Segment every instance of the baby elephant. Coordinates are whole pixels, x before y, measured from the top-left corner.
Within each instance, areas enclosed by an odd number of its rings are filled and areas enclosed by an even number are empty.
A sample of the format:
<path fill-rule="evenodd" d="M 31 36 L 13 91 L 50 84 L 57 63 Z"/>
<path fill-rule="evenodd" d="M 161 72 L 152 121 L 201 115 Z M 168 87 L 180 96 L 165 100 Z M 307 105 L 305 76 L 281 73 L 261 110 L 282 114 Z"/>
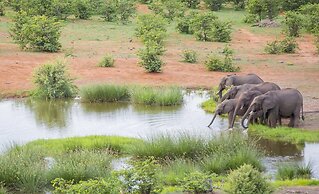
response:
<path fill-rule="evenodd" d="M 233 116 L 238 99 L 229 99 L 231 100 L 226 100 L 224 101 L 220 104 L 217 107 L 212 120 L 208 126 L 209 128 L 214 121 L 217 115 L 220 115 L 228 113 L 228 117 L 229 127 Z M 245 110 L 241 111 L 240 109 L 237 114 L 237 115 L 241 116 L 245 114 Z"/>

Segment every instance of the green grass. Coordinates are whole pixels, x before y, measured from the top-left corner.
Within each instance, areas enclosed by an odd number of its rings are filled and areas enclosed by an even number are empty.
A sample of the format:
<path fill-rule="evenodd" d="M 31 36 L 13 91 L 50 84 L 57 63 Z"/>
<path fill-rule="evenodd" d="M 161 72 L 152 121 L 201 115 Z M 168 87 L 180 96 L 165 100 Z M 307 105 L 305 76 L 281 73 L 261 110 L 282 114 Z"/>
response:
<path fill-rule="evenodd" d="M 100 102 L 109 102 L 124 101 L 129 99 L 129 91 L 128 87 L 123 85 L 105 84 L 101 84 L 97 85 L 94 85 L 86 86 L 80 89 L 80 93 L 82 101 L 85 102 L 95 103 Z"/>
<path fill-rule="evenodd" d="M 298 164 L 287 164 L 279 167 L 276 175 L 276 179 L 279 180 L 284 180 L 303 179 L 310 179 L 312 175 L 312 169 L 310 165 L 309 164 L 305 166 Z"/>
<path fill-rule="evenodd" d="M 183 99 L 183 95 L 181 89 L 177 87 L 148 87 L 136 86 L 131 88 L 131 99 L 132 103 L 138 104 L 155 105 L 166 106 L 179 105 L 182 103 Z"/>
<path fill-rule="evenodd" d="M 109 150 L 109 151 L 121 154 L 122 153 L 126 153 L 128 149 L 135 144 L 138 144 L 142 142 L 142 140 L 131 138 L 115 136 L 89 136 L 85 137 L 76 137 L 60 139 L 38 140 L 30 142 L 23 147 L 35 149 L 33 148 L 43 148 L 46 152 L 51 154 L 51 156 L 57 155 L 78 150 L 93 150 L 97 151 L 102 150 Z"/>
<path fill-rule="evenodd" d="M 278 180 L 273 182 L 272 184 L 276 187 L 291 186 L 318 186 L 319 184 L 319 180 L 311 179 L 296 179 L 292 180 L 286 180 L 282 181 Z"/>
<path fill-rule="evenodd" d="M 267 139 L 279 141 L 288 142 L 296 144 L 302 144 L 306 142 L 318 142 L 319 140 L 319 131 L 313 131 L 296 128 L 282 127 L 272 128 L 266 127 L 268 126 L 256 125 L 250 125 L 249 128 L 249 132 L 250 134 L 259 136 L 265 139 Z"/>
<path fill-rule="evenodd" d="M 217 106 L 217 102 L 213 99 L 211 97 L 211 99 L 204 101 L 201 105 L 201 106 L 205 111 L 213 113 L 215 112 Z"/>

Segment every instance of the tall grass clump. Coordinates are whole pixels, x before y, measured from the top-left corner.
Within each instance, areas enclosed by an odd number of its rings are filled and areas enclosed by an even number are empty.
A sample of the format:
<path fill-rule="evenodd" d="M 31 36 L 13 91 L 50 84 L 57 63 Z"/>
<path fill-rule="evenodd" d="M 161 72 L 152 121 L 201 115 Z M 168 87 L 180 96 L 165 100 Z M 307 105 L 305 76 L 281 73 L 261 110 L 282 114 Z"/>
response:
<path fill-rule="evenodd" d="M 45 165 L 43 160 L 44 156 L 41 153 L 42 151 L 38 149 L 21 149 L 18 147 L 13 147 L 10 151 L 1 156 L 0 157 L 0 180 L 8 189 L 12 189 L 24 193 L 34 193 L 42 191 L 47 182 L 45 174 Z"/>
<path fill-rule="evenodd" d="M 37 98 L 48 99 L 54 99 L 69 98 L 73 97 L 77 94 L 78 88 L 73 84 L 74 79 L 70 77 L 67 71 L 66 66 L 66 62 L 62 60 L 58 60 L 51 63 L 47 63 L 42 65 L 35 70 L 33 77 L 33 81 L 36 86 L 36 88 L 33 93 L 33 96 Z"/>
<path fill-rule="evenodd" d="M 178 105 L 182 103 L 183 99 L 183 95 L 181 89 L 177 87 L 160 87 L 156 88 L 148 87 L 133 87 L 131 91 L 131 101 L 134 103 L 139 104 L 154 105 L 167 106 Z"/>
<path fill-rule="evenodd" d="M 276 179 L 279 180 L 285 180 L 302 179 L 310 179 L 312 175 L 312 169 L 310 165 L 310 164 L 305 165 L 295 164 L 284 164 L 286 165 L 279 166 L 276 176 Z"/>
<path fill-rule="evenodd" d="M 100 67 L 113 67 L 114 65 L 114 59 L 111 55 L 107 54 L 107 56 L 106 54 L 98 64 L 97 66 Z"/>
<path fill-rule="evenodd" d="M 111 157 L 106 154 L 102 152 L 92 151 L 76 151 L 74 152 L 70 152 L 66 154 L 62 155 L 57 158 L 55 163 L 48 173 L 48 180 L 51 181 L 57 178 L 62 178 L 66 180 L 74 180 L 76 183 L 82 180 L 87 180 L 100 177 L 106 177 L 110 172 L 110 167 Z"/>
<path fill-rule="evenodd" d="M 92 85 L 81 88 L 80 93 L 81 97 L 84 102 L 97 103 L 103 102 L 107 102 L 124 101 L 129 99 L 129 90 L 127 86 L 116 85 L 110 84 L 100 84 L 98 85 Z"/>

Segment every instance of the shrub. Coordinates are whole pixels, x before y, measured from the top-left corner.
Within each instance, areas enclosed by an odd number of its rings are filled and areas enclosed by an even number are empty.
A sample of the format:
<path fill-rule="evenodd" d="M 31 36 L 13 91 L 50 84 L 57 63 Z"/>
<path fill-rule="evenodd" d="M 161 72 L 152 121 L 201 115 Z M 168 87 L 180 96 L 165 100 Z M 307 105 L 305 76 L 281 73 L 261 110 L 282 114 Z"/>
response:
<path fill-rule="evenodd" d="M 276 40 L 270 43 L 267 43 L 267 45 L 265 48 L 265 52 L 271 54 L 289 53 L 295 53 L 295 52 L 298 47 L 298 46 L 294 38 L 290 37 L 286 37 L 284 40 L 280 41 Z"/>
<path fill-rule="evenodd" d="M 183 60 L 184 62 L 193 63 L 197 62 L 197 55 L 196 51 L 192 50 L 184 50 L 182 54 L 183 56 Z"/>
<path fill-rule="evenodd" d="M 206 12 L 198 14 L 196 14 L 194 19 L 193 17 L 191 24 L 191 28 L 194 32 L 194 34 L 197 40 L 207 41 L 211 41 L 212 40 L 211 35 L 212 30 L 214 27 L 214 21 L 217 20 L 217 16 L 211 12 Z"/>
<path fill-rule="evenodd" d="M 119 175 L 123 177 L 123 189 L 124 187 L 125 192 L 132 193 L 159 193 L 163 188 L 163 187 L 160 183 L 157 174 L 159 170 L 159 166 L 154 158 L 150 158 L 144 161 L 133 161 L 131 162 L 133 166 L 132 168 L 124 170 L 119 173 Z"/>
<path fill-rule="evenodd" d="M 200 2 L 200 0 L 182 0 L 183 3 L 189 8 L 195 9 L 199 6 Z"/>
<path fill-rule="evenodd" d="M 191 29 L 192 23 L 192 19 L 196 17 L 196 13 L 197 14 L 199 13 L 196 11 L 189 11 L 191 12 L 187 15 L 178 19 L 177 26 L 178 31 L 182 33 L 189 34 L 193 34 L 193 30 Z"/>
<path fill-rule="evenodd" d="M 180 181 L 180 185 L 183 189 L 183 191 L 193 193 L 205 193 L 210 192 L 213 190 L 212 179 L 211 180 L 212 175 L 207 174 L 197 171 L 186 174 L 185 173 L 185 177 L 181 180 Z"/>
<path fill-rule="evenodd" d="M 294 38 L 290 37 L 286 37 L 285 39 L 281 41 L 281 44 L 282 52 L 287 53 L 295 53 L 295 52 L 298 47 L 298 46 Z"/>
<path fill-rule="evenodd" d="M 138 17 L 136 31 L 136 36 L 142 39 L 143 42 L 152 41 L 156 42 L 158 44 L 163 44 L 163 39 L 165 38 L 166 34 L 166 23 L 164 19 L 160 16 L 148 14 L 146 14 Z"/>
<path fill-rule="evenodd" d="M 247 15 L 246 15 L 244 19 L 244 23 L 246 23 L 250 24 L 255 23 L 259 21 L 258 19 L 258 15 L 254 14 L 249 14 Z"/>
<path fill-rule="evenodd" d="M 116 194 L 120 193 L 120 183 L 118 179 L 118 177 L 112 176 L 107 178 L 101 179 L 91 179 L 87 181 L 80 181 L 77 185 L 76 183 L 75 185 L 73 180 L 69 181 L 65 180 L 62 178 L 57 178 L 52 181 L 52 184 L 54 188 L 54 193 L 60 194 L 61 193 L 76 193 L 80 194 L 95 193 L 99 193 Z"/>
<path fill-rule="evenodd" d="M 5 11 L 4 13 L 5 9 L 5 6 L 3 1 L 0 1 L 0 16 L 4 16 L 5 15 Z"/>
<path fill-rule="evenodd" d="M 92 14 L 92 10 L 91 5 L 89 1 L 90 0 L 75 0 L 77 1 L 73 1 L 73 12 L 76 18 L 82 19 L 86 19 L 85 20 L 90 18 Z"/>
<path fill-rule="evenodd" d="M 77 92 L 77 87 L 73 83 L 73 79 L 68 75 L 64 61 L 59 60 L 52 63 L 43 64 L 35 70 L 33 77 L 33 81 L 36 85 L 36 89 L 33 95 L 37 97 L 48 99 L 67 98 L 74 97 Z"/>
<path fill-rule="evenodd" d="M 231 0 L 232 3 L 233 1 L 235 8 L 235 10 L 240 10 L 245 8 L 246 2 L 245 1 L 247 0 Z"/>
<path fill-rule="evenodd" d="M 112 56 L 108 54 L 107 55 L 102 58 L 102 59 L 98 64 L 99 67 L 113 67 L 114 65 L 114 60 Z"/>
<path fill-rule="evenodd" d="M 276 0 L 248 0 L 247 3 L 247 10 L 249 14 L 255 14 L 259 16 L 259 20 L 261 20 L 267 17 L 268 18 L 271 20 L 272 20 L 278 15 L 279 9 L 279 2 Z"/>
<path fill-rule="evenodd" d="M 251 165 L 247 165 L 245 164 L 238 169 L 231 172 L 228 177 L 229 187 L 229 193 L 234 194 L 240 193 L 251 194 L 263 194 L 270 193 L 273 191 L 272 190 L 269 184 L 266 180 L 262 175 L 261 173 L 254 169 Z"/>
<path fill-rule="evenodd" d="M 279 167 L 276 175 L 276 179 L 280 180 L 284 180 L 303 179 L 310 179 L 312 175 L 312 169 L 310 165 L 309 164 L 305 166 L 300 165 L 296 164 L 287 164 Z"/>
<path fill-rule="evenodd" d="M 275 41 L 268 43 L 267 44 L 265 48 L 265 52 L 269 54 L 278 54 L 282 52 L 281 44 L 280 41 L 276 40 Z"/>
<path fill-rule="evenodd" d="M 49 18 L 45 16 L 36 16 L 28 17 L 25 12 L 19 12 L 15 18 L 15 22 L 11 30 L 11 34 L 15 42 L 19 44 L 21 48 L 26 49 L 30 49 L 40 51 L 53 52 L 57 52 L 61 48 L 61 44 L 59 42 L 60 35 L 61 33 L 60 29 L 61 27 L 59 22 L 57 22 L 53 19 Z"/>
<path fill-rule="evenodd" d="M 210 10 L 215 11 L 217 11 L 221 9 L 222 8 L 222 4 L 226 1 L 224 0 L 204 0 L 204 1 Z"/>
<path fill-rule="evenodd" d="M 108 22 L 112 22 L 117 20 L 117 10 L 116 5 L 114 0 L 106 0 L 102 5 L 101 11 L 102 17 L 103 19 L 104 17 L 104 20 Z"/>
<path fill-rule="evenodd" d="M 317 4 L 309 4 L 305 5 L 300 8 L 301 13 L 303 14 L 305 19 L 304 24 L 305 27 L 307 31 L 314 34 L 318 34 L 319 32 L 319 19 L 318 21 L 319 15 L 319 3 L 315 3 Z"/>
<path fill-rule="evenodd" d="M 165 18 L 172 21 L 174 18 L 184 16 L 185 9 L 184 4 L 180 1 L 172 0 L 174 1 L 166 0 L 153 0 L 153 1 L 149 6 L 150 9 L 154 11 L 155 14 L 158 14 Z"/>
<path fill-rule="evenodd" d="M 135 2 L 132 0 L 106 0 L 108 1 L 104 1 L 104 2 L 101 9 L 102 17 L 103 18 L 107 21 L 111 22 L 114 21 L 119 21 L 123 24 L 125 24 L 129 22 L 130 17 L 131 17 L 135 14 L 136 10 Z"/>
<path fill-rule="evenodd" d="M 214 55 L 211 55 L 207 57 L 209 58 L 205 61 L 205 65 L 209 71 L 217 71 L 228 72 L 232 72 L 239 71 L 239 67 L 235 67 L 233 64 L 232 53 L 233 55 L 233 50 L 231 50 L 227 45 L 223 50 L 224 59 L 222 60 L 221 58 Z"/>
<path fill-rule="evenodd" d="M 108 84 L 99 84 L 101 85 L 96 85 L 88 86 L 81 88 L 80 93 L 82 100 L 82 101 L 87 102 L 94 103 L 109 102 L 124 101 L 129 99 L 129 92 L 128 87 L 124 86 Z"/>
<path fill-rule="evenodd" d="M 282 0 L 282 9 L 285 11 L 290 11 L 288 10 L 292 11 L 297 10 L 303 5 L 307 5 L 306 4 L 314 2 L 313 3 L 317 0 Z"/>
<path fill-rule="evenodd" d="M 138 63 L 148 72 L 161 72 L 161 69 L 164 64 L 164 63 L 160 58 L 158 54 L 158 49 L 154 47 L 147 47 L 143 49 L 141 49 L 139 50 L 138 55 L 139 56 L 141 61 Z"/>
<path fill-rule="evenodd" d="M 210 35 L 212 40 L 218 42 L 227 42 L 231 40 L 231 35 L 230 37 L 231 31 L 231 24 L 228 22 L 223 22 L 216 20 L 214 23 L 214 28 L 212 30 L 211 35 Z"/>
<path fill-rule="evenodd" d="M 297 12 L 287 11 L 285 16 L 285 20 L 283 22 L 285 26 L 284 31 L 287 36 L 295 37 L 299 37 L 302 26 L 303 21 L 300 14 Z"/>

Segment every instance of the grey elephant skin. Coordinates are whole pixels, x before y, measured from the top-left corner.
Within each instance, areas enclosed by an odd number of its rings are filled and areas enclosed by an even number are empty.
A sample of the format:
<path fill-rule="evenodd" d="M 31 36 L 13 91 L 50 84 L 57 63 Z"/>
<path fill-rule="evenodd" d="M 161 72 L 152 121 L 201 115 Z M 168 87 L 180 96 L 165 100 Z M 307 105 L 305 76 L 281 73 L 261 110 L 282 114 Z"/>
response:
<path fill-rule="evenodd" d="M 234 74 L 232 75 L 228 75 L 222 78 L 219 85 L 217 94 L 218 94 L 220 100 L 222 97 L 222 92 L 226 87 L 231 86 L 237 86 L 245 84 L 258 84 L 264 82 L 260 77 L 255 74 L 239 75 Z"/>
<path fill-rule="evenodd" d="M 270 82 L 265 82 L 255 86 L 249 90 L 241 94 L 236 105 L 234 113 L 229 127 L 232 128 L 233 128 L 236 116 L 236 114 L 237 116 L 239 111 L 244 111 L 246 112 L 248 108 L 254 99 L 254 98 L 258 96 L 266 93 L 269 91 L 280 90 L 280 88 L 277 84 Z"/>
<path fill-rule="evenodd" d="M 239 97 L 242 93 L 247 91 L 256 86 L 256 84 L 242 84 L 244 85 L 234 86 L 232 87 L 222 96 L 221 101 L 222 102 L 226 100 L 232 99 L 239 98 Z"/>
<path fill-rule="evenodd" d="M 218 105 L 216 109 L 212 120 L 208 126 L 209 128 L 214 121 L 217 115 L 226 114 L 228 114 L 228 122 L 230 126 L 231 120 L 233 117 L 236 105 L 237 105 L 238 99 L 229 99 L 231 100 L 226 100 L 222 102 L 222 103 Z M 243 116 L 244 115 L 246 111 L 244 110 L 239 110 L 237 114 L 241 116 Z"/>
<path fill-rule="evenodd" d="M 276 91 L 270 91 L 266 93 L 255 98 L 251 104 L 242 118 L 242 122 L 241 123 L 243 127 L 247 128 L 249 126 L 244 126 L 244 121 L 251 112 L 253 113 L 255 112 L 262 111 L 265 117 L 269 118 L 268 119 L 267 123 L 269 127 L 276 127 L 278 121 L 282 118 L 290 118 L 289 127 L 297 127 L 301 118 L 304 119 L 303 112 L 303 97 L 301 93 L 296 89 L 289 88 Z M 249 120 L 248 122 L 247 124 L 249 124 Z"/>

